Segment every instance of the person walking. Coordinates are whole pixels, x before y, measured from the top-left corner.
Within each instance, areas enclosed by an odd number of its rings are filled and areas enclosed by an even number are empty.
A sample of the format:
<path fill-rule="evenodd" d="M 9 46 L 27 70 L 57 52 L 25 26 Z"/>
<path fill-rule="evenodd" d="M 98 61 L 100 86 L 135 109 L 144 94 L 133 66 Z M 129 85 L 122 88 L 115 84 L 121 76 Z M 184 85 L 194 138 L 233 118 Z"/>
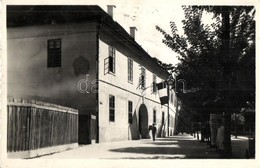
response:
<path fill-rule="evenodd" d="M 205 127 L 205 138 L 208 146 L 209 145 L 210 147 L 211 142 L 210 144 L 211 140 L 211 133 L 209 121 L 207 121 Z"/>
<path fill-rule="evenodd" d="M 154 122 L 152 128 L 152 133 L 153 141 L 155 141 L 155 137 L 156 133 L 157 130 L 156 125 Z"/>
<path fill-rule="evenodd" d="M 216 139 L 217 145 L 217 149 L 219 152 L 223 152 L 224 150 L 224 123 L 223 121 L 219 121 L 219 127 L 217 133 L 217 141 Z"/>

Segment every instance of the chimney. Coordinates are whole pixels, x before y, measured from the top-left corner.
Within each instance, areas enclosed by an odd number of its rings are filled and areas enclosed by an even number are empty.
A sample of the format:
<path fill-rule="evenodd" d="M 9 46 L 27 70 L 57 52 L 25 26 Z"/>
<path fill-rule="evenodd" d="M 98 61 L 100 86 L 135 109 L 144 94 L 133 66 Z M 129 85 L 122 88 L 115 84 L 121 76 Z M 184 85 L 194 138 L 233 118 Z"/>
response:
<path fill-rule="evenodd" d="M 115 7 L 116 9 L 116 6 L 114 5 L 107 5 L 107 12 L 113 19 L 113 8 Z"/>
<path fill-rule="evenodd" d="M 135 39 L 135 31 L 138 29 L 135 27 L 130 27 L 130 34 L 133 39 Z"/>

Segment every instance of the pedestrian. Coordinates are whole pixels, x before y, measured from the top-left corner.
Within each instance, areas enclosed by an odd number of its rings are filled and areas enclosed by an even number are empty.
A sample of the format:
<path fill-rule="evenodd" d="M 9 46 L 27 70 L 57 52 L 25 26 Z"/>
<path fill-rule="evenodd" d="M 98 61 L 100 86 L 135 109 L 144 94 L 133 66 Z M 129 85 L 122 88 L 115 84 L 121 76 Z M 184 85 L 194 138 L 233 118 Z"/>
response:
<path fill-rule="evenodd" d="M 165 137 L 165 126 L 166 125 L 162 124 L 161 135 L 160 137 Z"/>
<path fill-rule="evenodd" d="M 153 126 L 151 125 L 150 124 L 148 128 L 149 134 L 149 138 L 153 137 L 152 136 L 152 130 Z"/>
<path fill-rule="evenodd" d="M 217 133 L 217 139 L 216 141 L 217 149 L 220 153 L 221 152 L 224 150 L 224 128 L 223 121 L 220 121 L 219 123 L 219 127 Z"/>
<path fill-rule="evenodd" d="M 157 130 L 156 125 L 154 122 L 152 128 L 152 133 L 153 141 L 155 141 L 155 137 L 156 133 Z"/>
<path fill-rule="evenodd" d="M 211 144 L 210 141 L 211 137 L 210 139 L 211 134 L 210 125 L 208 120 L 205 125 L 205 138 L 208 146 L 209 145 Z"/>
<path fill-rule="evenodd" d="M 205 142 L 206 138 L 206 129 L 205 124 L 202 124 L 201 131 L 201 142 Z"/>

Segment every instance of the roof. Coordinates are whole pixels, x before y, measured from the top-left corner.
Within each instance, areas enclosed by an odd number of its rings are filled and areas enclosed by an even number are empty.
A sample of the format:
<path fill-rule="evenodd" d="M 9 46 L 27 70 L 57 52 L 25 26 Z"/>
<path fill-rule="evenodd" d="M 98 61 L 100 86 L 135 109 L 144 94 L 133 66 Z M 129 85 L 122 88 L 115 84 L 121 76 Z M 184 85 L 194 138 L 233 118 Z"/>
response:
<path fill-rule="evenodd" d="M 104 12 L 100 7 L 96 6 L 74 6 L 42 5 L 33 6 L 29 5 L 8 5 L 7 8 L 7 27 L 17 27 L 35 25 L 40 25 L 51 24 L 54 20 L 56 24 L 57 23 L 78 22 L 83 22 L 87 20 L 96 20 L 102 18 L 100 17 L 105 17 Z"/>
<path fill-rule="evenodd" d="M 96 5 L 72 5 L 68 6 L 54 5 L 38 5 L 34 6 L 30 5 L 7 5 L 7 28 L 16 27 L 30 26 L 35 25 L 43 25 L 55 23 L 77 23 L 89 21 L 95 21 L 104 23 L 110 26 L 113 31 L 117 32 L 121 37 L 139 52 L 146 60 L 148 62 L 155 66 L 157 70 L 160 70 L 166 77 L 171 75 L 164 69 L 137 43 L 121 25 L 114 21 L 110 15 L 106 13 L 103 9 Z"/>

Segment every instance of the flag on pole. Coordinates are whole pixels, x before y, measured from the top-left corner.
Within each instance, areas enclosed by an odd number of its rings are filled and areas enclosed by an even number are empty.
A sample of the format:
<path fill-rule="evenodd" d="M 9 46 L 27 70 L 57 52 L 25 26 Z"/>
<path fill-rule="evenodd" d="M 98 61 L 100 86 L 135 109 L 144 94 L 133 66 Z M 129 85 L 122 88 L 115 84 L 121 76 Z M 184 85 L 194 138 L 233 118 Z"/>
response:
<path fill-rule="evenodd" d="M 160 99 L 161 103 L 161 105 L 167 104 L 169 100 L 167 88 L 167 86 L 166 82 L 162 82 L 157 84 L 156 85 L 158 89 Z"/>

